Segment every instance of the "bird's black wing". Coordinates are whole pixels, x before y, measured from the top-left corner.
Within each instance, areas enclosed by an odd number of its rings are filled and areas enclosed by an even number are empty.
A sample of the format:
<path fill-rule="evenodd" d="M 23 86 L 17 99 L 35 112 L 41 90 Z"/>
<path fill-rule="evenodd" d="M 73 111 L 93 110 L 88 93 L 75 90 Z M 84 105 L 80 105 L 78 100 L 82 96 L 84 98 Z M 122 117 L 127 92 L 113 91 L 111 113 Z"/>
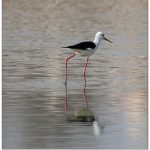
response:
<path fill-rule="evenodd" d="M 71 46 L 63 47 L 64 48 L 78 49 L 85 50 L 89 48 L 90 48 L 94 49 L 96 46 L 94 42 L 90 41 L 84 41 L 86 42 L 82 42 Z"/>

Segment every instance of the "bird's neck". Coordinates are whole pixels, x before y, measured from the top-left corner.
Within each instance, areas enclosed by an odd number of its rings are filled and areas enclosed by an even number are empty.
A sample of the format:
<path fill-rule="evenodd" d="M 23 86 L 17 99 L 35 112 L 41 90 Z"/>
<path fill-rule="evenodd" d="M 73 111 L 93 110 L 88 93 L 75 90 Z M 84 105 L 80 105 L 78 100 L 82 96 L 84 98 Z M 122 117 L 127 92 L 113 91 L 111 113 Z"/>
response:
<path fill-rule="evenodd" d="M 100 43 L 100 42 L 99 38 L 95 37 L 93 42 L 95 43 L 96 47 L 98 47 Z"/>

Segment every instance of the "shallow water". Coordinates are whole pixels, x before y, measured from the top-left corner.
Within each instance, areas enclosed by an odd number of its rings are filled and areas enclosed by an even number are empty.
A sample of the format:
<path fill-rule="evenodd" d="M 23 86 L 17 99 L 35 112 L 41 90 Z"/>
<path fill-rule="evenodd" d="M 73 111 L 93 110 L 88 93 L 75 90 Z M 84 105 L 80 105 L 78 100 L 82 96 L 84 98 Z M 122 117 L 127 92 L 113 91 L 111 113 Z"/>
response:
<path fill-rule="evenodd" d="M 147 148 L 147 0 L 114 0 L 110 1 L 96 0 L 78 0 L 56 0 L 18 0 L 3 0 L 3 99 L 3 148 L 17 148 L 21 149 L 44 148 L 122 148 Z M 90 59 L 87 70 L 87 87 L 86 92 L 90 109 L 94 112 L 99 128 L 99 134 L 94 133 L 94 127 L 90 123 L 72 122 L 68 122 L 64 111 L 65 89 L 65 68 L 64 59 L 72 54 L 72 50 L 60 48 L 65 46 L 86 40 L 93 40 L 94 36 L 97 31 L 101 31 L 105 32 L 106 37 L 111 40 L 113 44 L 103 41 L 100 47 Z M 80 106 L 84 106 L 83 95 L 84 78 L 83 77 L 83 69 L 86 57 L 75 56 L 69 63 L 68 90 L 68 99 L 71 112 Z"/>

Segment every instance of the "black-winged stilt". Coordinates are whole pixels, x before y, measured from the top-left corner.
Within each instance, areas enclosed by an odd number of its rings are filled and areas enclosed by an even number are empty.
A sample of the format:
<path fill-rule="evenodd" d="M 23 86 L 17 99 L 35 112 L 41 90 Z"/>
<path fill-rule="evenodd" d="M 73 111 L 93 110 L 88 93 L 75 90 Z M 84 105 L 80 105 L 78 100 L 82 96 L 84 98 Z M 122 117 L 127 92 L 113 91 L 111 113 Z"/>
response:
<path fill-rule="evenodd" d="M 85 94 L 86 82 L 86 70 L 89 58 L 89 56 L 93 55 L 95 51 L 96 51 L 99 46 L 101 41 L 104 40 L 105 40 L 112 43 L 111 41 L 106 38 L 105 37 L 103 33 L 101 32 L 97 32 L 95 36 L 94 41 L 87 41 L 83 42 L 73 45 L 65 47 L 62 48 L 69 48 L 75 51 L 75 53 L 69 57 L 65 59 L 66 69 L 66 79 L 65 83 L 67 86 L 67 64 L 69 60 L 70 59 L 76 55 L 79 54 L 82 56 L 87 56 L 87 60 L 84 68 L 84 78 L 85 82 L 84 87 L 84 100 L 87 108 L 88 108 L 88 104 L 87 99 Z M 65 101 L 65 110 L 67 110 L 67 106 L 68 106 L 67 102 L 67 98 Z"/>

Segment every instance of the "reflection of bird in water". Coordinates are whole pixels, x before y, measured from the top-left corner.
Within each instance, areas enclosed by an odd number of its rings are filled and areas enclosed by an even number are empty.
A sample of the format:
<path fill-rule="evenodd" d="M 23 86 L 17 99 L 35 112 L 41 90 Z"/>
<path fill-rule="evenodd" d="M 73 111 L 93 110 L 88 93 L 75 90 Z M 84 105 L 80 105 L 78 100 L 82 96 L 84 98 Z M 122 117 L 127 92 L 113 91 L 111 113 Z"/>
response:
<path fill-rule="evenodd" d="M 94 121 L 93 124 L 94 131 L 94 135 L 100 135 L 104 133 L 104 129 L 107 123 L 99 123 L 96 121 Z"/>
<path fill-rule="evenodd" d="M 95 36 L 94 41 L 87 41 L 83 42 L 73 45 L 65 47 L 62 48 L 69 48 L 75 51 L 75 54 L 74 54 L 66 59 L 65 61 L 66 65 L 66 79 L 65 83 L 67 86 L 67 64 L 69 60 L 70 59 L 76 55 L 79 54 L 82 56 L 87 56 L 87 61 L 84 68 L 84 78 L 85 82 L 84 89 L 84 99 L 86 106 L 86 108 L 88 108 L 88 104 L 85 93 L 86 83 L 86 70 L 89 58 L 89 56 L 93 55 L 94 53 L 97 49 L 100 44 L 100 41 L 105 40 L 112 43 L 111 41 L 106 38 L 105 37 L 103 33 L 101 32 L 97 32 Z M 65 110 L 67 110 L 67 99 L 66 97 L 65 106 Z"/>

